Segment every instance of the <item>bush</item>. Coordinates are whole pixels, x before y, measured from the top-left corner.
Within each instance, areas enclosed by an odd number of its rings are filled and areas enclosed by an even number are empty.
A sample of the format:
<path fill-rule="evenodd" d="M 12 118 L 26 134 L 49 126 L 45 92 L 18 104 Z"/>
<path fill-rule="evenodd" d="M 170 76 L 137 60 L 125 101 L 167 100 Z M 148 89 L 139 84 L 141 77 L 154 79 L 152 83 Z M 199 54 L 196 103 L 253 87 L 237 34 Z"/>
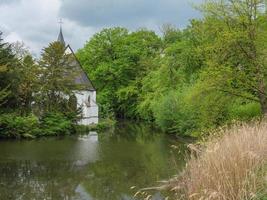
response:
<path fill-rule="evenodd" d="M 67 117 L 60 113 L 47 113 L 41 120 L 41 125 L 40 123 L 41 128 L 41 132 L 40 135 L 54 136 L 71 134 L 74 130 L 73 124 L 72 124 L 71 120 L 67 118 Z"/>
<path fill-rule="evenodd" d="M 116 122 L 115 120 L 108 118 L 106 119 L 102 119 L 96 126 L 96 130 L 101 131 L 103 131 L 114 127 Z"/>
<path fill-rule="evenodd" d="M 233 104 L 233 98 L 226 95 L 225 94 L 215 90 L 206 90 L 206 88 L 203 88 L 201 84 L 199 84 L 184 88 L 181 88 L 181 91 L 172 91 L 159 98 L 158 98 L 157 102 L 153 104 L 153 115 L 155 119 L 156 124 L 162 129 L 167 132 L 176 133 L 180 135 L 191 136 L 197 137 L 204 133 L 208 132 L 207 130 L 214 129 L 226 123 L 229 119 L 229 105 Z"/>
<path fill-rule="evenodd" d="M 234 98 L 228 95 L 213 88 L 206 87 L 206 83 L 199 82 L 198 83 L 188 88 L 188 89 L 185 93 L 185 100 L 191 107 L 191 109 L 195 111 L 196 127 L 195 134 L 196 136 L 205 135 L 211 130 L 223 125 L 228 121 L 229 117 L 228 108 L 232 103 Z"/>
<path fill-rule="evenodd" d="M 24 117 L 13 114 L 8 114 L 0 115 L 0 138 L 31 138 L 43 136 L 54 136 L 70 134 L 74 132 L 74 125 L 70 119 L 62 114 L 58 113 L 50 113 L 47 114 L 39 120 L 36 116 L 32 115 Z"/>
<path fill-rule="evenodd" d="M 36 117 L 32 115 L 25 117 L 18 116 L 14 114 L 3 114 L 5 115 L 0 115 L 0 137 L 3 138 L 16 138 L 39 135 L 40 131 L 39 124 L 37 117 Z"/>
<path fill-rule="evenodd" d="M 112 108 L 112 106 L 107 103 L 103 104 L 102 103 L 99 107 L 99 113 L 101 117 L 107 119 L 105 118 L 109 119 L 108 118 L 114 119 L 115 118 L 115 114 Z"/>
<path fill-rule="evenodd" d="M 261 111 L 260 104 L 258 103 L 248 103 L 242 104 L 238 102 L 238 103 L 231 105 L 231 107 L 229 109 L 230 120 L 236 120 L 247 121 L 253 119 L 253 118 L 261 116 Z"/>
<path fill-rule="evenodd" d="M 182 94 L 173 91 L 168 94 L 160 99 L 155 105 L 153 111 L 153 112 L 155 119 L 156 124 L 163 130 L 167 132 L 176 133 L 180 135 L 189 135 L 196 129 L 195 120 L 195 118 L 194 120 L 195 115 L 194 111 L 190 109 L 189 105 L 184 101 Z"/>

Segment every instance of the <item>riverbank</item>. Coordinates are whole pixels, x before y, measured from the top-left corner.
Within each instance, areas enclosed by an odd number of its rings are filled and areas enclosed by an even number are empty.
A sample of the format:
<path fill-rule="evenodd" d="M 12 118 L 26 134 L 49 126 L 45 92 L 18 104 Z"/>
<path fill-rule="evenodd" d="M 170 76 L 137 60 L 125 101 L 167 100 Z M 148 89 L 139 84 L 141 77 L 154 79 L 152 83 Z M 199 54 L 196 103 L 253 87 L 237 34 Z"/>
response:
<path fill-rule="evenodd" d="M 76 125 L 76 132 L 81 133 L 81 134 L 84 133 L 88 133 L 90 131 L 101 131 L 99 132 L 105 131 L 105 130 L 114 128 L 115 124 L 116 126 L 117 121 L 113 119 L 101 119 L 98 124 L 86 125 L 88 126 L 84 125 Z"/>
<path fill-rule="evenodd" d="M 191 156 L 187 163 L 186 167 L 183 172 L 178 175 L 160 188 L 169 190 L 175 195 L 175 199 L 196 200 L 202 199 L 219 200 L 240 200 L 257 199 L 264 200 L 267 196 L 267 150 L 267 123 L 260 123 L 236 125 L 229 129 L 217 131 L 215 135 L 206 142 L 203 148 L 191 148 L 192 152 Z"/>
<path fill-rule="evenodd" d="M 114 127 L 115 121 L 111 119 L 102 119 L 98 124 L 88 125 L 89 126 L 78 125 L 76 121 L 71 118 L 60 113 L 51 113 L 45 116 L 40 119 L 34 115 L 21 116 L 11 113 L 7 114 L 0 115 L 0 139 L 33 139 L 41 137 L 60 136 L 76 134 L 86 134 L 90 131 L 102 131 Z"/>

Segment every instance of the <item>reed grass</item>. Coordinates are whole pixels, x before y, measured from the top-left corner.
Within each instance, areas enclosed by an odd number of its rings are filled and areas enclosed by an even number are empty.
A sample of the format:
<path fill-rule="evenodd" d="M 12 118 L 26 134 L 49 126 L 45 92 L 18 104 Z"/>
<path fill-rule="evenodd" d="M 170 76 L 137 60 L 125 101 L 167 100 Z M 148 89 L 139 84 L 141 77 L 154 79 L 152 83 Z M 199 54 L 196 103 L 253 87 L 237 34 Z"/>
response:
<path fill-rule="evenodd" d="M 267 135 L 267 123 L 262 123 L 258 124 L 246 124 L 236 125 L 229 129 L 217 131 L 216 135 L 220 135 L 220 137 L 212 138 L 205 144 L 205 148 L 200 152 L 191 156 L 183 172 L 178 176 L 167 183 L 170 190 L 175 193 L 175 199 L 198 200 L 238 200 L 267 199 Z"/>

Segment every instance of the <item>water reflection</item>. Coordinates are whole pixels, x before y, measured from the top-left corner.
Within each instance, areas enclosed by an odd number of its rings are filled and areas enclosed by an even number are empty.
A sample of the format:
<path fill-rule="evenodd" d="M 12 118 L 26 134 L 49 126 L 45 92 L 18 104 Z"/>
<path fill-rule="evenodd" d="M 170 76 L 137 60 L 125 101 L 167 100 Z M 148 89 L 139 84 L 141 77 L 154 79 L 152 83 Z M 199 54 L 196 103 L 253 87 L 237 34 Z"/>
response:
<path fill-rule="evenodd" d="M 148 126 L 138 125 L 121 124 L 112 132 L 101 133 L 91 132 L 87 136 L 75 137 L 53 138 L 33 141 L 0 141 L 0 199 L 37 199 L 96 200 L 113 200 L 122 199 L 129 200 L 133 199 L 133 193 L 130 189 L 131 186 L 144 187 L 154 185 L 156 181 L 171 177 L 174 174 L 182 167 L 182 157 L 173 156 L 170 150 L 170 146 L 175 142 L 162 134 L 158 134 Z M 155 194 L 155 199 L 160 199 L 160 194 Z M 178 143 L 182 149 L 183 145 Z"/>
<path fill-rule="evenodd" d="M 78 141 L 76 143 L 74 149 L 73 147 L 74 154 L 74 158 L 76 158 L 75 165 L 80 166 L 86 165 L 89 163 L 96 162 L 99 156 L 98 153 L 98 134 L 95 132 L 89 132 L 89 134 L 87 135 L 82 136 L 78 137 Z"/>

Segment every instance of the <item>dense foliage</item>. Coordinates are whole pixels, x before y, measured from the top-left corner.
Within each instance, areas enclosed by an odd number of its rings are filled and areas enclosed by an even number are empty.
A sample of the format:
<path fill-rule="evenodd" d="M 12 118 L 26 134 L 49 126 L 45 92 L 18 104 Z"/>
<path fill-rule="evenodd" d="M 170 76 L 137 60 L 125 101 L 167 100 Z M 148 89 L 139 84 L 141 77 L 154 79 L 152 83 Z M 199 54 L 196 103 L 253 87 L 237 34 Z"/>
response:
<path fill-rule="evenodd" d="M 16 60 L 15 57 L 12 52 L 11 46 L 8 44 L 3 42 L 1 38 L 2 33 L 0 31 L 0 105 L 2 106 L 7 102 L 5 101 L 9 100 L 9 105 L 13 105 L 14 103 L 15 90 L 16 90 L 18 83 L 18 74 L 15 70 L 15 66 L 17 66 Z"/>
<path fill-rule="evenodd" d="M 93 36 L 77 54 L 82 64 L 95 84 L 102 115 L 114 115 L 120 118 L 140 119 L 154 122 L 165 131 L 186 135 L 198 135 L 207 130 L 212 129 L 234 120 L 247 120 L 267 113 L 266 76 L 266 56 L 267 32 L 266 15 L 263 8 L 265 1 L 251 1 L 209 0 L 199 8 L 203 13 L 203 19 L 192 20 L 189 26 L 183 30 L 179 30 L 169 25 L 162 26 L 162 38 L 152 31 L 142 30 L 131 32 L 124 28 L 115 28 L 105 29 Z"/>
<path fill-rule="evenodd" d="M 71 123 L 73 122 L 61 113 L 50 113 L 45 116 L 40 120 L 34 115 L 22 116 L 12 113 L 0 115 L 0 138 L 33 138 L 43 136 L 54 136 L 65 135 L 70 134 L 76 131 L 76 127 Z"/>
<path fill-rule="evenodd" d="M 57 42 L 51 43 L 48 47 L 44 49 L 41 58 L 39 62 L 35 61 L 27 50 L 21 45 L 11 45 L 6 43 L 0 42 L 0 130 L 0 137 L 5 138 L 18 138 L 25 137 L 29 138 L 33 137 L 69 134 L 75 132 L 76 123 L 79 118 L 80 110 L 72 105 L 71 98 L 66 98 L 67 96 L 72 97 L 73 91 L 79 87 L 74 82 L 74 78 L 75 74 L 71 65 L 73 60 L 65 54 L 65 47 Z"/>
<path fill-rule="evenodd" d="M 133 32 L 119 27 L 104 29 L 92 37 L 82 49 L 78 50 L 77 55 L 97 90 L 97 100 L 100 107 L 100 114 L 102 118 L 110 118 L 114 117 L 148 121 L 154 123 L 164 131 L 184 135 L 199 135 L 203 132 L 236 120 L 249 120 L 267 113 L 266 77 L 267 73 L 266 60 L 267 29 L 266 14 L 263 8 L 265 4 L 263 0 L 253 1 L 208 0 L 199 8 L 203 14 L 203 19 L 192 20 L 186 29 L 180 30 L 170 25 L 163 25 L 161 37 L 153 31 L 142 29 Z M 59 113 L 75 124 L 78 119 L 79 110 L 68 101 L 65 96 L 71 97 L 78 86 L 72 82 L 73 78 L 65 75 L 73 74 L 71 65 L 72 60 L 64 54 L 64 47 L 58 42 L 53 43 L 43 50 L 40 61 L 35 61 L 23 46 L 18 44 L 10 45 L 0 40 L 0 100 L 1 112 L 15 112 L 22 117 L 37 116 L 39 125 L 49 113 Z M 57 124 L 53 122 L 51 126 Z"/>
<path fill-rule="evenodd" d="M 118 117 L 122 118 L 126 117 L 133 118 L 137 117 L 136 107 L 138 103 L 138 94 L 141 89 L 141 83 L 142 79 L 153 67 L 150 62 L 156 57 L 160 47 L 161 41 L 159 37 L 152 31 L 142 30 L 131 33 L 124 28 L 113 28 L 109 29 L 105 29 L 95 35 L 88 43 L 85 47 L 78 52 L 78 56 L 81 62 L 87 71 L 98 91 L 98 102 L 101 104 L 102 114 L 107 115 L 112 112 Z"/>

